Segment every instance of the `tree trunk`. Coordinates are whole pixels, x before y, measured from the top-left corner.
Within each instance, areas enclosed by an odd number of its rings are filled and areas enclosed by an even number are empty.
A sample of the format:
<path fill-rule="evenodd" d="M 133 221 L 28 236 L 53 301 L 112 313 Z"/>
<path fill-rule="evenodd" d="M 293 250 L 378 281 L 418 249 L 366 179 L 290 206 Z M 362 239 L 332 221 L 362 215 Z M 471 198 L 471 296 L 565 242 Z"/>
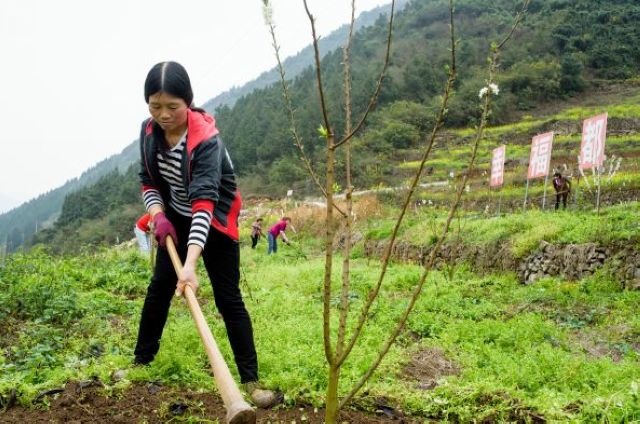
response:
<path fill-rule="evenodd" d="M 325 424 L 336 424 L 338 419 L 339 410 L 338 393 L 338 387 L 340 367 L 330 366 L 329 373 L 329 382 L 326 394 Z"/>

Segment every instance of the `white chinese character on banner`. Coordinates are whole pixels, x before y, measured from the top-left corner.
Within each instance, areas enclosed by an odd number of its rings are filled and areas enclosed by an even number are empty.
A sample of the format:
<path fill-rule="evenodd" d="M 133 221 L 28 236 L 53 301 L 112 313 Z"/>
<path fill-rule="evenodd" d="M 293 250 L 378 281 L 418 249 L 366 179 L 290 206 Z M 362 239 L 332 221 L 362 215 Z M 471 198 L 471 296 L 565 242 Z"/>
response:
<path fill-rule="evenodd" d="M 606 134 L 607 114 L 603 114 L 584 120 L 580 159 L 580 165 L 581 169 L 588 169 L 594 167 L 600 166 L 604 160 L 604 147 Z"/>
<path fill-rule="evenodd" d="M 528 179 L 540 177 L 548 175 L 553 139 L 553 132 L 549 132 L 533 137 L 528 174 Z"/>
<path fill-rule="evenodd" d="M 536 174 L 542 174 L 546 175 L 547 173 L 548 156 L 550 152 L 550 138 L 544 138 L 539 141 L 537 148 L 537 154 L 535 166 L 535 170 Z"/>
<path fill-rule="evenodd" d="M 490 186 L 494 187 L 499 186 L 503 184 L 504 165 L 505 155 L 505 146 L 502 146 L 493 150 L 493 155 L 491 165 L 491 171 Z"/>

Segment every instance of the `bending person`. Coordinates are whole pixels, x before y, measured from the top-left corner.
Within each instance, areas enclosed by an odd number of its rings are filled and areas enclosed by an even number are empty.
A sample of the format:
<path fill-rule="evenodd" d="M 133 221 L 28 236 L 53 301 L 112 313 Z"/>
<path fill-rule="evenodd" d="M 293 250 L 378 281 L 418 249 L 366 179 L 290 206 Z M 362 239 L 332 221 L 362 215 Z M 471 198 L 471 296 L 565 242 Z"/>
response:
<path fill-rule="evenodd" d="M 285 232 L 287 225 L 291 223 L 291 219 L 285 216 L 280 219 L 280 221 L 271 227 L 268 233 L 268 254 L 277 253 L 277 238 L 281 235 L 284 243 L 289 244 L 289 241 L 287 237 Z"/>
<path fill-rule="evenodd" d="M 563 176 L 562 176 L 560 172 L 556 172 L 554 175 L 553 184 L 554 189 L 556 193 L 556 198 L 555 209 L 558 210 L 562 200 L 563 209 L 566 209 L 567 204 L 567 200 L 571 191 L 571 184 L 569 180 Z"/>
<path fill-rule="evenodd" d="M 198 285 L 195 268 L 201 255 L 211 283 L 216 306 L 223 318 L 241 380 L 254 403 L 261 408 L 274 404 L 275 396 L 272 391 L 262 389 L 258 382 L 258 366 L 251 321 L 244 304 L 239 286 L 239 271 L 238 216 L 242 204 L 231 160 L 216 128 L 214 118 L 192 105 L 193 95 L 189 77 L 185 69 L 177 62 L 163 62 L 156 65 L 148 72 L 143 92 L 152 117 L 143 122 L 140 135 L 141 168 L 140 173 L 144 202 L 154 224 L 154 234 L 160 247 L 157 252 L 154 273 L 148 288 L 140 320 L 137 343 L 134 351 L 136 364 L 149 364 L 159 350 L 161 338 L 174 292 L 179 296 L 187 284 L 196 292 Z M 181 275 L 177 276 L 166 248 L 167 236 L 172 236 L 184 266 Z"/>

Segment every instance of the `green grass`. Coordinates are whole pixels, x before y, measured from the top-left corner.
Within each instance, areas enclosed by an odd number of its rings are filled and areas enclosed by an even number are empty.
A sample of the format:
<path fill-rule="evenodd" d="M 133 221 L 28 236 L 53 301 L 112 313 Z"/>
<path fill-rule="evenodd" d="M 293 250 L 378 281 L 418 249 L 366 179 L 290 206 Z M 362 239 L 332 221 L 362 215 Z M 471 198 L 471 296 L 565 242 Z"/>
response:
<path fill-rule="evenodd" d="M 631 119 L 640 117 L 640 106 L 635 102 L 630 102 L 634 99 L 629 99 L 629 103 L 616 104 L 594 107 L 577 107 L 569 108 L 561 112 L 543 119 L 525 119 L 515 123 L 485 128 L 485 137 L 496 137 L 511 133 L 519 133 L 526 132 L 535 127 L 540 126 L 549 121 L 572 120 L 580 121 L 592 116 L 606 112 L 609 118 L 616 118 Z M 466 128 L 453 131 L 458 137 L 468 137 L 476 134 L 476 129 L 472 128 Z"/>
<path fill-rule="evenodd" d="M 640 381 L 640 320 L 637 310 L 640 292 L 622 291 L 606 267 L 581 283 L 549 278 L 529 287 L 519 284 L 512 274 L 478 277 L 463 266 L 446 273 L 432 273 L 403 334 L 356 403 L 366 405 L 380 395 L 399 403 L 405 413 L 451 422 L 479 420 L 514 421 L 540 416 L 551 421 L 630 421 L 640 419 L 638 388 Z M 111 387 L 123 388 L 130 382 L 112 383 L 110 373 L 130 363 L 141 305 L 150 271 L 146 259 L 133 251 L 111 251 L 65 258 L 51 257 L 41 251 L 10 256 L 0 274 L 0 319 L 15 330 L 0 336 L 0 395 L 17 387 L 21 403 L 28 404 L 39 391 L 61 386 L 65 381 L 97 376 Z M 287 403 L 304 402 L 319 406 L 323 404 L 326 368 L 322 343 L 322 294 L 323 258 L 302 239 L 296 248 L 283 247 L 278 255 L 266 256 L 262 250 L 242 249 L 243 291 L 253 322 L 263 382 L 284 392 Z M 593 214 L 531 212 L 486 220 L 463 218 L 459 223 L 461 240 L 467 243 L 510 242 L 520 255 L 536 247 L 541 239 L 560 243 L 620 240 L 637 237 L 638 204 L 608 208 L 599 217 Z M 205 355 L 185 304 L 175 299 L 163 338 L 161 351 L 150 368 L 135 369 L 128 378 L 132 381 L 156 380 L 192 390 L 215 391 Z M 418 266 L 397 264 L 390 266 L 381 296 L 370 312 L 371 321 L 342 372 L 341 392 L 346 391 L 365 370 L 407 304 L 408 298 L 422 271 Z M 417 389 L 417 382 L 402 371 L 413 355 L 424 349 L 438 349 L 461 370 L 459 374 L 440 378 L 434 390 Z M 352 311 L 358 311 L 378 275 L 377 261 L 359 259 L 352 261 L 350 299 Z M 224 327 L 213 306 L 211 288 L 203 275 L 199 299 L 224 356 L 231 357 Z M 403 237 L 416 233 L 428 240 L 430 230 L 425 225 L 424 215 L 410 215 Z M 389 220 L 369 222 L 369 235 L 386 238 L 392 228 Z M 331 303 L 335 313 L 338 306 L 338 283 L 341 261 L 336 257 L 334 290 Z M 333 329 L 338 325 L 334 312 Z"/>
<path fill-rule="evenodd" d="M 486 137 L 495 137 L 511 133 L 527 132 L 532 128 L 542 125 L 546 120 L 536 119 L 538 120 L 522 121 L 515 123 L 485 128 L 484 135 Z M 476 134 L 477 130 L 473 128 L 467 128 L 454 131 L 455 134 L 460 137 L 468 137 Z"/>
<path fill-rule="evenodd" d="M 582 120 L 595 115 L 607 112 L 609 118 L 636 118 L 640 117 L 640 106 L 634 103 L 632 104 L 614 104 L 596 107 L 580 107 L 570 108 L 554 116 L 555 119 L 562 120 Z"/>
<path fill-rule="evenodd" d="M 537 248 L 541 241 L 553 243 L 582 243 L 593 242 L 606 245 L 618 241 L 630 240 L 638 237 L 638 224 L 637 217 L 640 213 L 640 203 L 632 202 L 602 209 L 600 216 L 589 210 L 559 211 L 545 211 L 537 209 L 529 210 L 525 213 L 515 213 L 497 217 L 479 217 L 474 213 L 460 213 L 460 219 L 453 220 L 449 237 L 462 239 L 466 245 L 488 245 L 498 243 L 508 243 L 515 258 L 524 257 Z M 401 228 L 399 240 L 418 245 L 430 245 L 439 234 L 444 224 L 444 211 L 438 212 L 420 210 L 409 215 Z M 376 221 L 374 228 L 368 227 L 367 237 L 374 239 L 384 239 L 390 236 L 394 222 L 390 217 L 386 222 Z M 550 207 L 553 198 L 548 197 Z"/>
<path fill-rule="evenodd" d="M 429 397 L 441 400 L 441 404 L 422 403 L 427 410 L 446 407 L 448 414 L 453 410 L 460 421 L 486 418 L 496 414 L 506 421 L 517 407 L 531 408 L 551 420 L 584 419 L 608 417 L 614 421 L 638 416 L 638 400 L 632 393 L 632 386 L 640 376 L 637 366 L 638 352 L 631 352 L 616 364 L 610 357 L 594 357 L 586 353 L 578 339 L 605 340 L 606 346 L 628 345 L 627 337 L 637 338 L 640 322 L 633 312 L 637 293 L 622 292 L 602 274 L 582 283 L 569 283 L 548 279 L 533 287 L 522 286 L 509 276 L 491 276 L 479 278 L 460 269 L 451 281 L 436 276 L 419 303 L 410 325 L 427 336 L 423 343 L 429 346 L 437 346 L 450 353 L 462 368 L 460 378 L 449 378 L 446 384 L 436 389 Z M 586 406 L 589 413 L 574 418 L 563 409 L 574 401 Z M 581 318 L 589 314 L 598 316 L 579 327 L 565 325 L 571 313 Z M 625 317 L 631 317 L 624 332 L 611 332 Z M 497 411 L 484 404 L 493 394 L 498 400 Z M 604 412 L 599 409 L 614 406 L 605 401 L 612 399 L 622 402 Z"/>

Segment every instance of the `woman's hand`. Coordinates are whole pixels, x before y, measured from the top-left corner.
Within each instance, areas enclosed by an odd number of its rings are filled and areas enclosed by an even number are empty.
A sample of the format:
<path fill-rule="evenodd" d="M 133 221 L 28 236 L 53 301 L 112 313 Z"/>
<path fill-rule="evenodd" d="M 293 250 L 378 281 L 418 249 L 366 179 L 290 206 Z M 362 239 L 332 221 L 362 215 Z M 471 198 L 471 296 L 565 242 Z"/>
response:
<path fill-rule="evenodd" d="M 176 296 L 182 296 L 186 285 L 190 286 L 195 295 L 199 286 L 194 266 L 187 265 L 186 263 L 183 269 L 181 275 L 178 276 L 178 280 L 175 292 Z"/>
<path fill-rule="evenodd" d="M 171 236 L 175 245 L 177 245 L 178 241 L 175 228 L 171 222 L 167 218 L 164 212 L 157 212 L 152 218 L 154 226 L 154 234 L 157 241 L 161 248 L 166 248 L 166 237 Z"/>

